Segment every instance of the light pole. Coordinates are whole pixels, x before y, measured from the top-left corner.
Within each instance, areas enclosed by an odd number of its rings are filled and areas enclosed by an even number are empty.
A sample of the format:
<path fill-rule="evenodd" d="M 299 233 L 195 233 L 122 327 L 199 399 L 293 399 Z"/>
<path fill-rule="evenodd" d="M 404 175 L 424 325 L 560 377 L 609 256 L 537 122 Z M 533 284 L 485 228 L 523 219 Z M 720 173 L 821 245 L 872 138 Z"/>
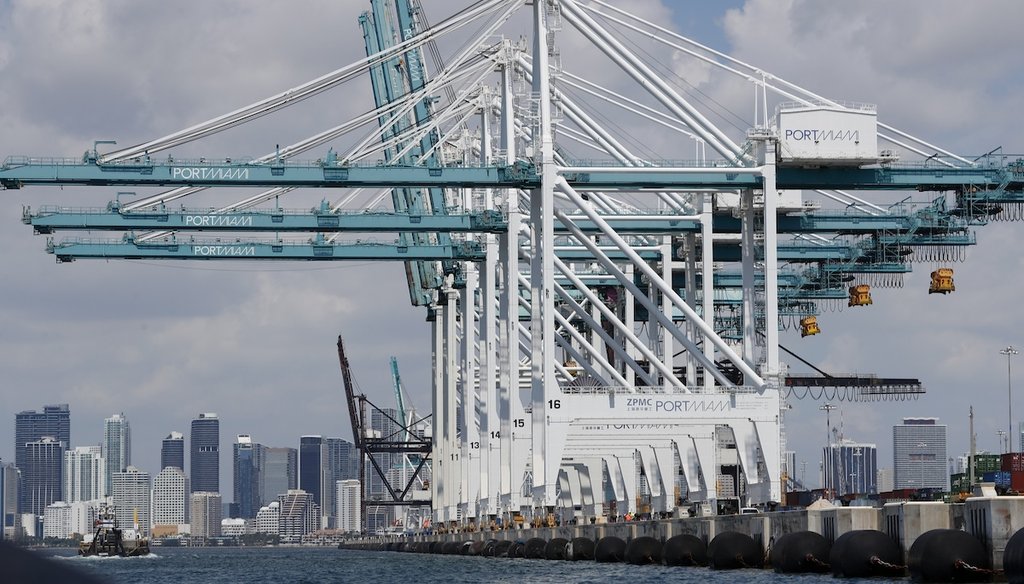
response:
<path fill-rule="evenodd" d="M 1008 395 L 1008 452 L 1013 452 L 1013 442 L 1012 438 L 1013 434 L 1012 421 L 1012 396 L 1011 373 L 1011 357 L 1020 353 L 1011 345 L 999 351 L 999 353 L 1007 357 Z"/>
<path fill-rule="evenodd" d="M 825 403 L 818 409 L 826 412 L 826 424 L 827 422 L 825 450 L 823 453 L 822 465 L 823 471 L 823 487 L 825 491 L 825 498 L 831 501 L 832 497 L 829 494 L 829 490 L 828 486 L 831 475 L 832 467 L 835 465 L 833 460 L 831 465 L 826 463 L 831 460 L 830 432 L 831 434 L 830 412 L 839 408 L 831 403 Z"/>

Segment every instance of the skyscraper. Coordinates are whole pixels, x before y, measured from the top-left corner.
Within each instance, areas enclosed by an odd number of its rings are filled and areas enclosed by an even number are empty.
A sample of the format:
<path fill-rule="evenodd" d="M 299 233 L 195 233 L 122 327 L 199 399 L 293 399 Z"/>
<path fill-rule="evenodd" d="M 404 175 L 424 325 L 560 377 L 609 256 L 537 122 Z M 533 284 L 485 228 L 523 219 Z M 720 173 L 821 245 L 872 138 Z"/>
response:
<path fill-rule="evenodd" d="M 328 526 L 338 526 L 337 519 L 339 515 L 336 483 L 341 480 L 358 479 L 358 451 L 352 442 L 339 438 L 326 438 L 324 442 L 326 450 L 325 491 L 330 497 L 325 496 L 322 505 L 322 512 L 327 517 L 336 519 Z"/>
<path fill-rule="evenodd" d="M 64 451 L 65 444 L 48 435 L 39 440 L 27 443 L 25 450 L 25 465 L 22 471 L 22 512 L 42 516 L 47 506 L 56 501 L 62 500 Z"/>
<path fill-rule="evenodd" d="M 23 470 L 26 462 L 25 455 L 28 443 L 38 441 L 46 435 L 64 443 L 66 449 L 70 443 L 70 412 L 68 404 L 45 405 L 42 412 L 27 410 L 16 414 L 15 429 L 15 465 L 19 470 Z M 10 513 L 25 512 L 23 495 L 18 498 L 18 509 L 7 511 Z"/>
<path fill-rule="evenodd" d="M 894 477 L 894 488 L 899 489 L 909 488 L 914 489 L 927 488 L 948 489 L 946 433 L 947 426 L 938 424 L 938 418 L 903 418 L 903 423 L 893 427 Z"/>
<path fill-rule="evenodd" d="M 162 441 L 161 452 L 161 470 L 168 467 L 175 467 L 184 471 L 184 437 L 182 433 L 173 431 Z"/>
<path fill-rule="evenodd" d="M 187 478 L 182 470 L 176 466 L 166 466 L 158 473 L 153 482 L 152 507 L 152 522 L 154 526 L 168 527 L 181 525 L 187 522 L 187 513 L 190 499 L 189 495 Z"/>
<path fill-rule="evenodd" d="M 238 507 L 238 516 L 242 518 L 254 519 L 262 504 L 260 497 L 260 455 L 261 445 L 254 443 L 249 435 L 238 435 L 233 446 L 233 471 L 234 501 Z"/>
<path fill-rule="evenodd" d="M 853 494 L 865 495 L 878 493 L 877 478 L 877 449 L 875 444 L 860 444 L 853 441 L 844 439 L 837 443 L 830 444 L 825 451 L 825 487 L 833 496 L 841 496 Z"/>
<path fill-rule="evenodd" d="M 106 469 L 105 473 L 106 495 L 111 495 L 113 473 L 122 472 L 131 464 L 131 449 L 130 426 L 128 421 L 121 412 L 104 420 L 103 449 L 103 458 L 105 459 Z"/>
<path fill-rule="evenodd" d="M 66 448 L 70 443 L 70 412 L 68 404 L 60 404 L 58 405 L 45 405 L 42 412 L 37 412 L 33 410 L 25 411 L 16 414 L 15 439 L 15 465 L 19 468 L 23 468 L 25 447 L 27 443 L 39 440 L 44 436 L 50 436 L 65 443 Z"/>
<path fill-rule="evenodd" d="M 66 451 L 64 457 L 64 477 L 63 500 L 68 503 L 83 501 L 90 501 L 104 497 L 107 491 L 105 482 L 106 466 L 102 454 L 102 448 L 98 446 L 85 446 Z"/>
<path fill-rule="evenodd" d="M 145 537 L 149 537 L 151 524 L 150 517 L 150 474 L 130 465 L 123 471 L 119 471 L 112 474 L 111 496 L 115 510 L 115 520 L 121 528 L 133 527 L 137 517 L 139 532 Z"/>
<path fill-rule="evenodd" d="M 0 530 L 2 534 L 0 538 L 13 538 L 17 536 L 18 516 L 18 508 L 20 496 L 21 472 L 14 463 L 2 465 L 2 472 L 0 472 L 0 508 L 2 508 L 2 515 L 0 515 Z"/>
<path fill-rule="evenodd" d="M 278 496 L 296 488 L 298 484 L 298 454 L 295 448 L 281 448 L 263 447 L 260 454 L 261 462 L 260 466 L 261 470 L 260 500 L 267 503 L 277 500 Z"/>
<path fill-rule="evenodd" d="M 200 492 L 219 493 L 219 420 L 216 413 L 201 413 L 198 418 L 192 420 L 191 425 L 190 448 L 191 490 L 194 494 Z"/>
<path fill-rule="evenodd" d="M 299 489 L 309 494 L 317 505 L 321 505 L 324 483 L 324 472 L 326 464 L 326 452 L 323 437 L 318 435 L 309 435 L 300 437 L 299 458 Z"/>

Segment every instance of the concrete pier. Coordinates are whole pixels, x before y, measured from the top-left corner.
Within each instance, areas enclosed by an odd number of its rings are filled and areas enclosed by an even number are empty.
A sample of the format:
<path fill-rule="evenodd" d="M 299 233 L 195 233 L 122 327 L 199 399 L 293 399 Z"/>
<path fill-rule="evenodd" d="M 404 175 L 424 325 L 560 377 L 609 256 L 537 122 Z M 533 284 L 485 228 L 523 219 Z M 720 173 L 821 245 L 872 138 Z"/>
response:
<path fill-rule="evenodd" d="M 994 569 L 1001 570 L 1003 552 L 1010 537 L 1024 526 L 1024 497 L 975 497 L 962 504 L 947 504 L 939 502 L 911 502 L 887 504 L 883 507 L 837 507 L 754 514 L 638 521 L 626 521 L 566 526 L 420 535 L 400 539 L 406 541 L 426 541 L 459 542 L 498 539 L 524 541 L 535 537 L 549 541 L 555 538 L 573 539 L 580 536 L 596 541 L 606 536 L 614 536 L 626 541 L 645 536 L 664 541 L 676 535 L 685 534 L 693 535 L 707 543 L 720 533 L 731 531 L 747 534 L 765 551 L 784 534 L 810 530 L 823 536 L 831 543 L 847 532 L 858 530 L 875 530 L 884 533 L 900 546 L 905 559 L 915 540 L 922 534 L 934 529 L 957 529 L 966 531 L 975 537 L 985 546 Z"/>

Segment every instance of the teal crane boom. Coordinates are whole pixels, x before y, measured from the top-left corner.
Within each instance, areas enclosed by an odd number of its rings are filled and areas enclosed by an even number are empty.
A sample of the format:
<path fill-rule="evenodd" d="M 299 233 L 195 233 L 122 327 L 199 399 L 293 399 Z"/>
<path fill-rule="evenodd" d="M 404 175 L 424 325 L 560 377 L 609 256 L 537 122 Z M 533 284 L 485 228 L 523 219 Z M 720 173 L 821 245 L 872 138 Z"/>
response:
<path fill-rule="evenodd" d="M 312 162 L 253 163 L 194 161 L 161 161 L 145 160 L 108 163 L 74 159 L 33 158 L 7 157 L 0 169 L 0 186 L 10 189 L 33 185 L 152 186 L 314 187 L 323 188 L 379 187 L 493 188 L 535 188 L 541 184 L 535 165 L 525 162 L 502 166 L 452 166 L 440 167 L 393 165 L 363 166 L 328 161 Z M 1008 166 L 947 167 L 898 164 L 864 168 L 824 167 L 820 168 L 778 167 L 777 187 L 781 189 L 808 189 L 901 190 L 970 192 L 976 200 L 987 191 L 992 191 L 986 202 L 1021 202 L 1020 194 L 1024 189 L 1024 174 L 1015 163 Z M 712 188 L 731 189 L 760 188 L 763 182 L 756 169 L 742 167 L 682 166 L 676 164 L 635 168 L 595 167 L 563 169 L 562 174 L 570 185 L 577 190 L 618 190 Z"/>

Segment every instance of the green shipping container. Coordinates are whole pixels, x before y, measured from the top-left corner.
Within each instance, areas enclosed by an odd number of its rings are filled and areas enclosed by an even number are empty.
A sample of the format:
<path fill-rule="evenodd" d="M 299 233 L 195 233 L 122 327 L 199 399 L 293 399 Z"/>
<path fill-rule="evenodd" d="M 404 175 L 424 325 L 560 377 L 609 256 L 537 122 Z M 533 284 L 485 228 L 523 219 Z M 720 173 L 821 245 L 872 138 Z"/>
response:
<path fill-rule="evenodd" d="M 950 489 L 952 493 L 968 492 L 970 491 L 969 476 L 965 473 L 958 473 L 950 475 Z"/>
<path fill-rule="evenodd" d="M 975 466 L 975 477 L 979 476 L 984 473 L 989 472 L 993 472 L 1001 470 L 1001 455 L 997 454 L 976 454 L 974 458 Z"/>

